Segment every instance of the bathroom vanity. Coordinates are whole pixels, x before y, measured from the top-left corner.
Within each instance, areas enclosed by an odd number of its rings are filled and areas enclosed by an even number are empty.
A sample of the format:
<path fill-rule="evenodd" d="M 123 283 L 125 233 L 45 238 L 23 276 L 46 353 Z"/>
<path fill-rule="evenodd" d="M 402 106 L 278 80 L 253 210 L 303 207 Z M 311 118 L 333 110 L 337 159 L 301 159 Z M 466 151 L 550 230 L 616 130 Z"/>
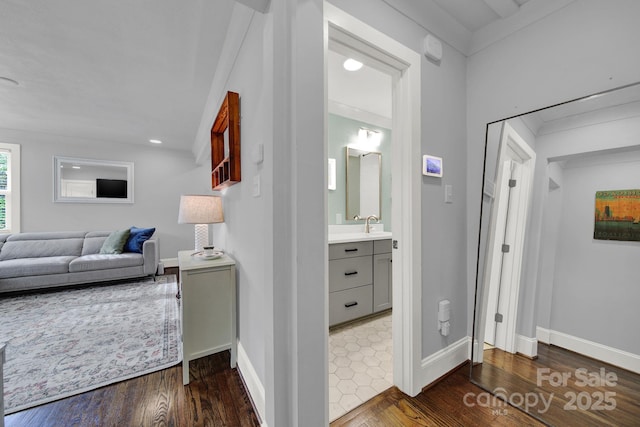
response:
<path fill-rule="evenodd" d="M 390 232 L 378 232 L 374 233 L 343 233 L 329 234 L 329 325 L 331 326 L 352 320 L 384 310 L 392 307 L 392 245 Z"/>

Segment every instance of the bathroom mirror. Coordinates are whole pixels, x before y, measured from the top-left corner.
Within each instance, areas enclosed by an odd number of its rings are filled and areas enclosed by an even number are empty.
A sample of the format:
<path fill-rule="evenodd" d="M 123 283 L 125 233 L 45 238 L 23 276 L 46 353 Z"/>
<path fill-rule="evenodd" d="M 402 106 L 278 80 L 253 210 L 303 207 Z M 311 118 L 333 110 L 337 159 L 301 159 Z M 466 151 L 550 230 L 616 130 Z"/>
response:
<path fill-rule="evenodd" d="M 379 152 L 368 151 L 349 147 L 346 147 L 346 213 L 348 219 L 353 219 L 355 215 L 365 218 L 370 215 L 374 215 L 381 220 L 381 174 L 382 154 Z"/>
<path fill-rule="evenodd" d="M 609 375 L 640 384 L 640 345 L 633 328 L 640 323 L 640 313 L 635 306 L 640 297 L 638 285 L 640 242 L 598 239 L 594 234 L 597 213 L 596 192 L 639 195 L 640 185 L 640 84 L 633 84 L 496 122 L 487 125 L 479 237 L 473 334 L 471 381 L 490 393 L 551 425 L 568 425 L 567 417 L 576 425 L 626 425 L 625 411 L 615 411 L 615 395 L 623 392 L 616 381 L 581 381 Z M 634 213 L 621 212 L 618 206 L 619 216 L 607 209 L 611 222 L 632 217 L 627 227 L 639 227 Z"/>
<path fill-rule="evenodd" d="M 127 162 L 87 159 L 58 156 L 54 156 L 54 202 L 83 203 L 134 203 L 133 187 L 134 167 L 133 162 Z"/>

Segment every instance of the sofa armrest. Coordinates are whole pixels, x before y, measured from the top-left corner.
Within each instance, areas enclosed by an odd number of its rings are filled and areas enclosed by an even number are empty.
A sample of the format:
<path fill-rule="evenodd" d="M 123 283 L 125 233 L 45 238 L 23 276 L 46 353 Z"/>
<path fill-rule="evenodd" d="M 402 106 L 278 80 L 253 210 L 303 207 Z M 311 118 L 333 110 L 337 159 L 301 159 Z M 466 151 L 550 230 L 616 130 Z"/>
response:
<path fill-rule="evenodd" d="M 158 264 L 158 244 L 157 239 L 149 239 L 144 242 L 142 247 L 144 264 L 144 273 L 147 275 L 155 275 L 157 270 Z"/>

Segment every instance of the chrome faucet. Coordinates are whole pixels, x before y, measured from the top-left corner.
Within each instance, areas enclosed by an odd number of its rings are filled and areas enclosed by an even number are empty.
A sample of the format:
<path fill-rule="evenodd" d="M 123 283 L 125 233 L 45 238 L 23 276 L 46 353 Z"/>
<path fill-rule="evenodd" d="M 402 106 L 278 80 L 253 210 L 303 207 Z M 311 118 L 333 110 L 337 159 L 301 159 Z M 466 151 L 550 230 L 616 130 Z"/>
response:
<path fill-rule="evenodd" d="M 370 215 L 366 218 L 365 227 L 365 233 L 370 233 L 370 220 L 372 219 L 376 221 L 377 224 L 379 221 L 378 217 L 374 215 Z"/>

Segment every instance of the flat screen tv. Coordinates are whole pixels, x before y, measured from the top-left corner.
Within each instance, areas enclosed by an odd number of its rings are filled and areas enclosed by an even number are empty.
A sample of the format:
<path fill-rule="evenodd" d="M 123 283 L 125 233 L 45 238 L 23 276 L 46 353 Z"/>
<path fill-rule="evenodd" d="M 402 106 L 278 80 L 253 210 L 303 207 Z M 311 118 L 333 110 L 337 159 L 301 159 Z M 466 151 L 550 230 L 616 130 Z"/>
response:
<path fill-rule="evenodd" d="M 127 198 L 127 180 L 109 179 L 100 179 L 99 177 L 96 181 L 96 197 L 101 198 Z"/>

